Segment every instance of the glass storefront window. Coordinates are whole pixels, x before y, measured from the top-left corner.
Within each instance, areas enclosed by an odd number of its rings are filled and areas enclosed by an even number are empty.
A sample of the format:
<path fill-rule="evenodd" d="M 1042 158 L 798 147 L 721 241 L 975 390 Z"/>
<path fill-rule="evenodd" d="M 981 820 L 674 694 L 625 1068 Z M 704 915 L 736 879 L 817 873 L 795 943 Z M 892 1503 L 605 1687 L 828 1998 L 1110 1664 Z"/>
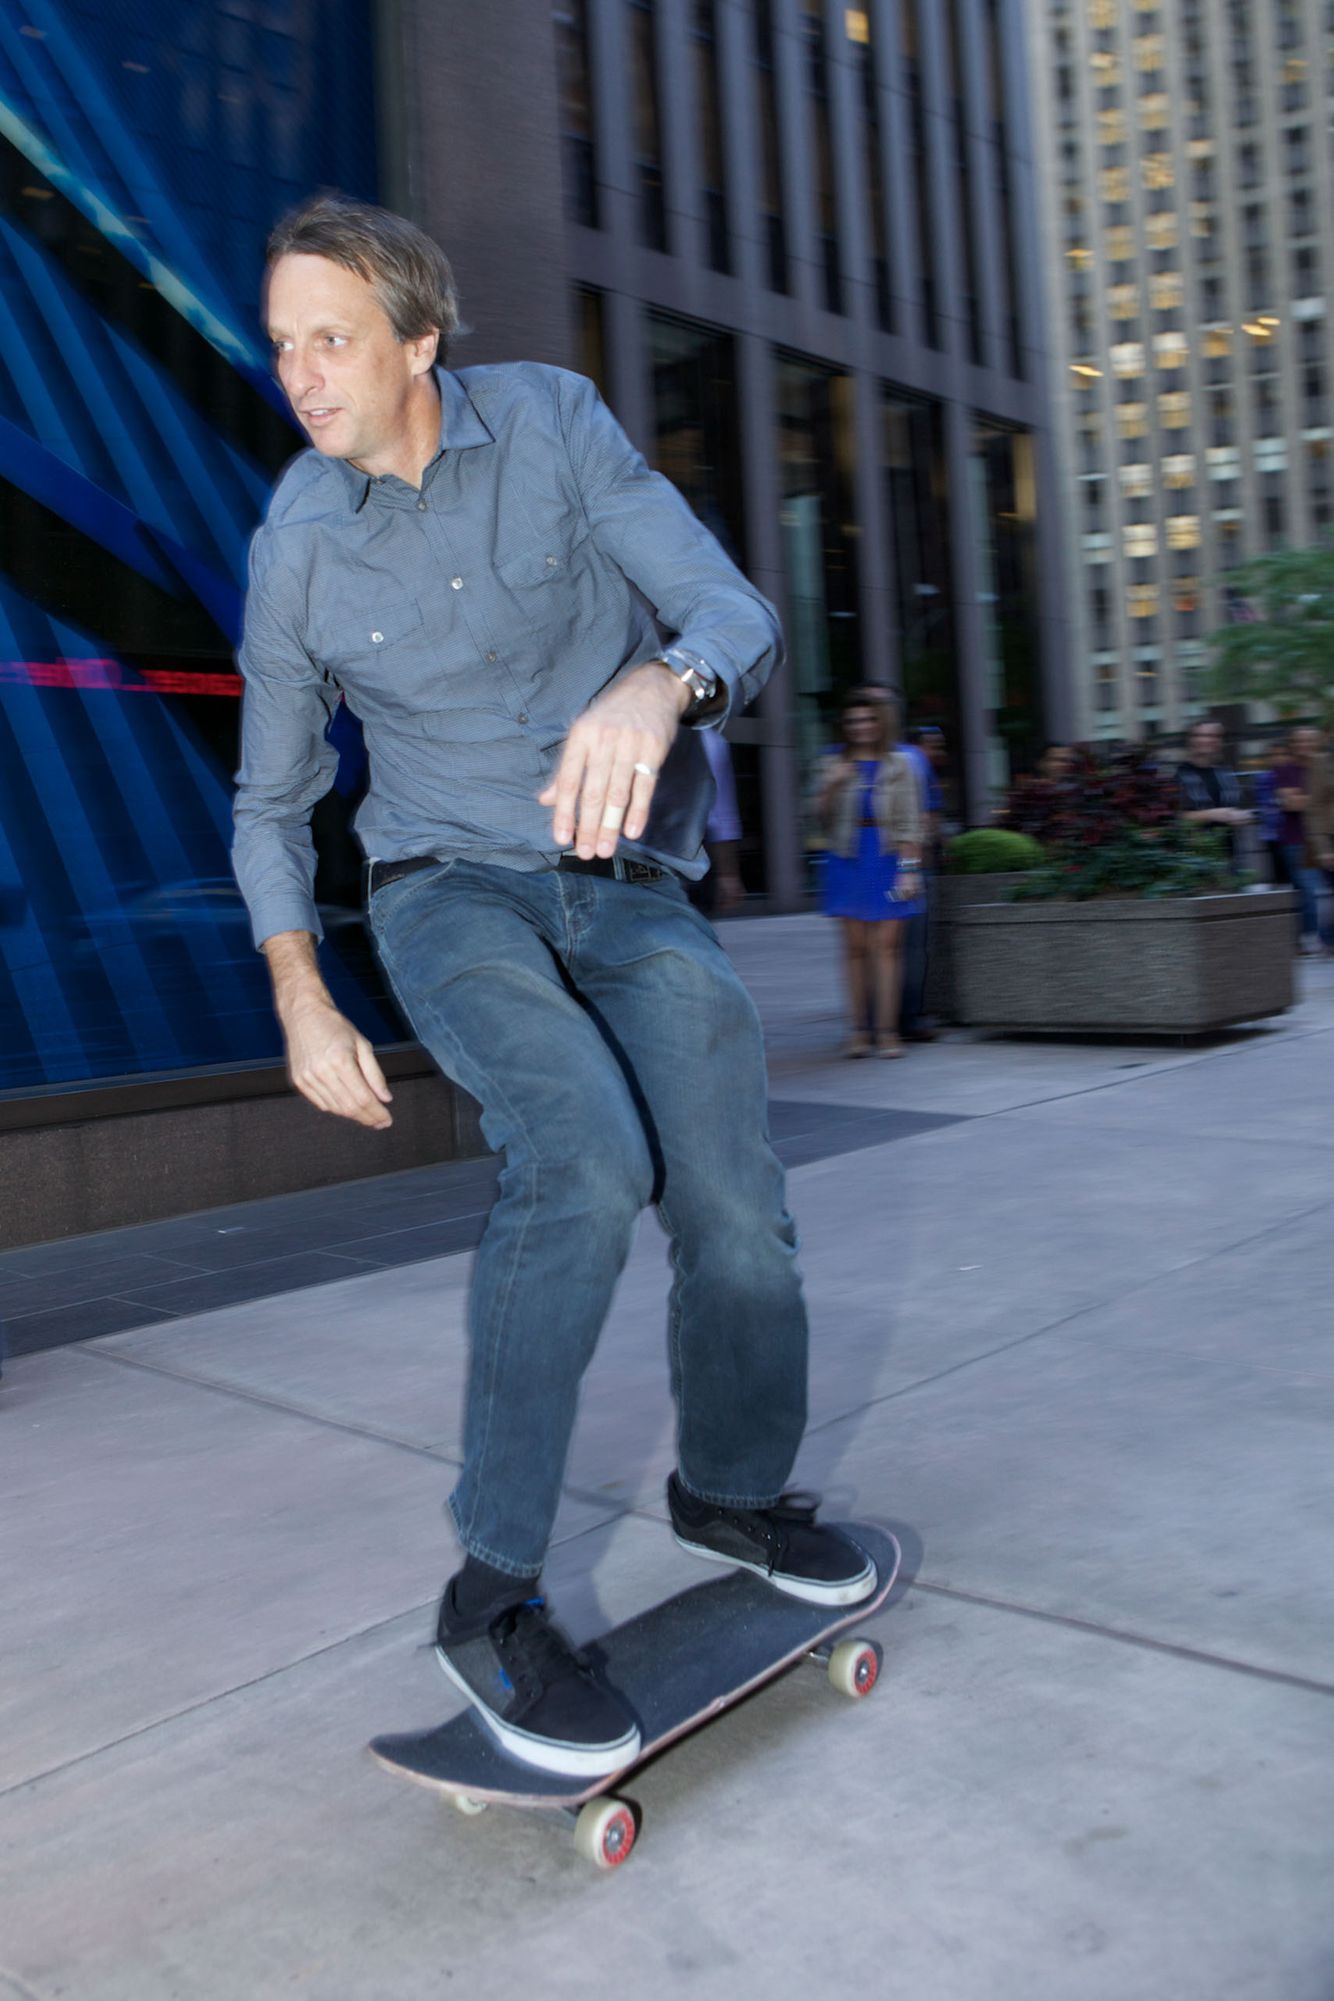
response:
<path fill-rule="evenodd" d="M 320 185 L 375 195 L 372 10 L 365 0 L 330 0 L 319 16 L 278 0 L 262 14 L 199 10 L 184 57 L 180 9 L 167 0 L 141 0 L 134 20 L 136 67 L 127 67 L 120 10 L 80 9 L 77 48 L 56 18 L 6 86 L 19 118 L 0 139 L 0 290 L 8 331 L 0 353 L 0 412 L 7 422 L 0 471 L 0 1091 L 280 1056 L 266 974 L 229 869 L 230 811 L 239 711 L 232 653 L 239 629 L 247 544 L 276 473 L 302 442 L 270 377 L 257 295 L 265 234 L 278 213 Z M 403 1036 L 381 991 L 361 924 L 359 871 L 347 824 L 359 774 L 359 731 L 339 712 L 340 782 L 317 815 L 325 974 L 342 1009 L 379 1042 Z"/>
<path fill-rule="evenodd" d="M 1041 676 L 1037 570 L 1037 491 L 1034 441 L 1031 434 L 981 417 L 975 424 L 972 459 L 973 528 L 979 555 L 979 589 L 983 606 L 992 732 L 992 788 L 1002 795 L 1017 772 L 1032 768 L 1045 735 Z"/>
<path fill-rule="evenodd" d="M 829 741 L 843 696 L 863 679 L 858 590 L 857 535 L 853 500 L 854 434 L 851 378 L 803 357 L 780 353 L 775 363 L 782 540 L 787 594 L 787 638 L 796 703 L 795 727 L 804 777 Z"/>
<path fill-rule="evenodd" d="M 653 382 L 653 465 L 671 479 L 739 567 L 746 569 L 746 529 L 743 470 L 737 423 L 738 389 L 736 339 L 733 333 L 677 316 L 651 311 L 646 317 Z M 729 746 L 742 831 L 738 864 L 748 891 L 762 894 L 769 888 L 760 744 L 731 738 Z"/>
<path fill-rule="evenodd" d="M 883 406 L 883 449 L 887 510 L 893 542 L 896 640 L 907 724 L 942 728 L 957 777 L 961 712 L 954 586 L 950 555 L 954 509 L 949 480 L 943 404 L 887 386 Z"/>

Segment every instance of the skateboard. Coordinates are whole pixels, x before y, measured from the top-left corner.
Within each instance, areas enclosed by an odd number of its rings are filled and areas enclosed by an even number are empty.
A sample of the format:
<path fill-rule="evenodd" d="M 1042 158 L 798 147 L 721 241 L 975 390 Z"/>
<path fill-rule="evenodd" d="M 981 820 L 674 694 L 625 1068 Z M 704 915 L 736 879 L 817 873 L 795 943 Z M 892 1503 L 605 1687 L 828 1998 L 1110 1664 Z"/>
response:
<path fill-rule="evenodd" d="M 824 1664 L 834 1688 L 851 1699 L 868 1696 L 878 1680 L 882 1653 L 878 1642 L 842 1635 L 881 1609 L 896 1580 L 902 1553 L 892 1534 L 851 1524 L 847 1530 L 877 1565 L 878 1581 L 874 1593 L 853 1607 L 819 1607 L 784 1595 L 754 1574 L 738 1569 L 699 1583 L 602 1635 L 585 1649 L 639 1720 L 641 1748 L 627 1766 L 589 1781 L 528 1767 L 506 1755 L 471 1709 L 430 1731 L 376 1737 L 368 1748 L 385 1768 L 439 1792 L 464 1814 L 478 1814 L 494 1803 L 557 1814 L 573 1826 L 577 1852 L 600 1869 L 613 1869 L 628 1859 L 640 1829 L 637 1811 L 614 1790 L 622 1780 L 675 1742 L 807 1658 Z"/>

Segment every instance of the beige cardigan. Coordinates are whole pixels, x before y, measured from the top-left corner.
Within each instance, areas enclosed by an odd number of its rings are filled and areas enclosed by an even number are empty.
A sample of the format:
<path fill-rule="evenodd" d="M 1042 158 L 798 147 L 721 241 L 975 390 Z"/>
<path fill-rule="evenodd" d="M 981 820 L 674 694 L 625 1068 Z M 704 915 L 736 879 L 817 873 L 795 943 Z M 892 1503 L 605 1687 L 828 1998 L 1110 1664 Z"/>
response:
<path fill-rule="evenodd" d="M 911 761 L 900 752 L 888 752 L 881 760 L 875 777 L 872 801 L 882 854 L 897 853 L 904 848 L 919 848 L 925 834 L 918 779 Z M 822 808 L 819 796 L 829 779 L 829 758 L 825 759 L 816 783 L 817 820 L 822 841 L 828 851 L 848 858 L 856 855 L 860 842 L 863 785 L 859 768 L 824 797 Z"/>

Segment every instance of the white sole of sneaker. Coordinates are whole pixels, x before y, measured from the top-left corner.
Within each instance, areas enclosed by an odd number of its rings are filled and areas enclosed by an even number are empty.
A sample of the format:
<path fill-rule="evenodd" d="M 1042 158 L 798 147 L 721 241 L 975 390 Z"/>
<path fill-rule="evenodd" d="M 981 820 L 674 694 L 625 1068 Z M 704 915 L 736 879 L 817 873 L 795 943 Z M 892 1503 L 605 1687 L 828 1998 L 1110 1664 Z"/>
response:
<path fill-rule="evenodd" d="M 872 1595 L 878 1582 L 876 1568 L 868 1559 L 865 1569 L 857 1577 L 834 1584 L 827 1584 L 770 1571 L 765 1565 L 746 1561 L 689 1541 L 673 1530 L 674 1539 L 682 1548 L 698 1558 L 732 1568 L 749 1571 L 785 1595 L 819 1606 L 838 1606 L 855 1604 Z"/>
<path fill-rule="evenodd" d="M 637 1757 L 642 1739 L 635 1725 L 620 1740 L 596 1746 L 566 1745 L 531 1734 L 503 1721 L 486 1708 L 456 1671 L 438 1644 L 433 1651 L 444 1674 L 472 1705 L 475 1715 L 509 1756 L 530 1767 L 562 1776 L 589 1778 L 609 1776 L 625 1769 Z"/>

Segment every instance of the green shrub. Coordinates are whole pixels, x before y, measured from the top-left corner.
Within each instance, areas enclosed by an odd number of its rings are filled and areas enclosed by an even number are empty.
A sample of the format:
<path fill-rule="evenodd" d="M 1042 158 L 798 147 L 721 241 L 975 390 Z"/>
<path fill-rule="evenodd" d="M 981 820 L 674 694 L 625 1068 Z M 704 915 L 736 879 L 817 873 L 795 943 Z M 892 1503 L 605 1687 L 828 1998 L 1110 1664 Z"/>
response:
<path fill-rule="evenodd" d="M 1219 893 L 1245 886 L 1244 881 L 1231 874 L 1224 840 L 1215 830 L 1178 824 L 1161 829 L 1125 828 L 1118 836 L 1088 847 L 1063 846 L 1010 892 L 1013 900 L 1054 899 L 1086 900 L 1099 897 L 1168 897 Z"/>
<path fill-rule="evenodd" d="M 948 843 L 945 851 L 944 864 L 947 873 L 961 875 L 1007 873 L 1028 870 L 1041 866 L 1047 857 L 1038 841 L 1025 834 L 998 829 L 978 829 L 960 834 Z"/>

